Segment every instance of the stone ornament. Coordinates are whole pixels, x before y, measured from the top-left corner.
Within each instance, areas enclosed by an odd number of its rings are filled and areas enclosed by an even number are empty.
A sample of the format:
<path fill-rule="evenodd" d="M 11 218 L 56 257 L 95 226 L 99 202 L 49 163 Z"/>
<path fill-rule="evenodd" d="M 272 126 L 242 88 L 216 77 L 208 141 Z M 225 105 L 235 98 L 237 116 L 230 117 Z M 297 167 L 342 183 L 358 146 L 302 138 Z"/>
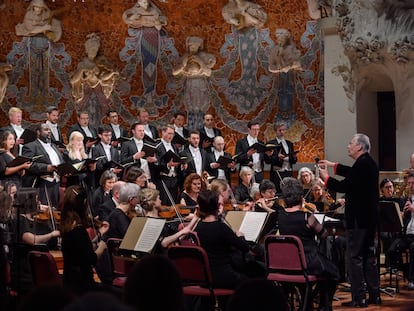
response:
<path fill-rule="evenodd" d="M 223 6 L 222 11 L 222 15 L 225 21 L 230 24 L 235 26 L 239 30 L 250 27 L 254 27 L 258 29 L 262 28 L 267 20 L 267 15 L 261 6 L 255 3 L 249 1 L 243 0 L 230 0 L 227 4 Z"/>
<path fill-rule="evenodd" d="M 195 36 L 191 36 L 186 38 L 186 47 L 187 51 L 180 59 L 175 67 L 173 71 L 173 75 L 178 75 L 182 74 L 188 77 L 199 77 L 203 76 L 210 77 L 212 72 L 212 69 L 216 63 L 216 59 L 214 55 L 203 51 L 204 47 L 202 38 Z"/>
<path fill-rule="evenodd" d="M 125 23 L 131 28 L 151 27 L 155 27 L 159 31 L 162 27 L 167 25 L 167 18 L 163 15 L 158 7 L 154 5 L 151 1 L 147 0 L 138 0 L 136 4 L 132 8 L 128 9 L 124 12 L 122 17 Z"/>
<path fill-rule="evenodd" d="M 100 85 L 106 98 L 109 98 L 114 88 L 116 82 L 119 76 L 119 72 L 113 69 L 111 65 L 104 56 L 97 56 L 101 45 L 99 36 L 95 33 L 91 33 L 87 37 L 85 44 L 85 48 L 87 56 L 78 65 L 77 69 L 71 77 L 72 94 L 76 102 L 78 102 L 82 100 L 84 96 L 84 90 L 85 86 L 89 86 L 91 88 L 95 88 Z"/>
<path fill-rule="evenodd" d="M 8 77 L 7 72 L 12 70 L 12 65 L 8 64 L 3 64 L 1 65 L 0 66 L 0 103 L 2 102 L 5 96 L 7 88 L 9 82 L 9 78 Z"/>
<path fill-rule="evenodd" d="M 35 36 L 39 34 L 44 34 L 50 41 L 55 42 L 59 41 L 62 35 L 62 29 L 61 22 L 53 17 L 58 12 L 51 11 L 47 6 L 43 0 L 32 0 L 27 9 L 24 18 L 23 23 L 17 24 L 15 28 L 17 36 Z"/>
<path fill-rule="evenodd" d="M 271 49 L 269 56 L 269 65 L 268 70 L 273 73 L 286 72 L 293 70 L 300 70 L 302 69 L 300 61 L 300 52 L 297 48 L 291 37 L 290 32 L 286 29 L 280 28 L 275 31 L 277 39 L 276 45 Z"/>
<path fill-rule="evenodd" d="M 307 1 L 309 14 L 311 18 L 316 20 L 321 18 L 328 17 L 332 16 L 332 4 L 333 0 L 305 0 Z"/>

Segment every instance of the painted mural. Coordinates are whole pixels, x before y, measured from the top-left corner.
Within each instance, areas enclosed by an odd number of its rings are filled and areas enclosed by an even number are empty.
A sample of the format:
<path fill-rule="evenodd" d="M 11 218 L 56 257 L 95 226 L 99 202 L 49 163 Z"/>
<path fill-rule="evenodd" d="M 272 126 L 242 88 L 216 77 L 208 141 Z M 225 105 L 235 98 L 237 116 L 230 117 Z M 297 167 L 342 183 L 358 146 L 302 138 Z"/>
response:
<path fill-rule="evenodd" d="M 28 2 L 4 1 L 5 6 L 0 13 L 10 15 L 9 19 L 1 21 L 0 41 L 0 60 L 13 68 L 9 73 L 9 84 L 1 108 L 0 120 L 3 125 L 7 123 L 6 113 L 10 106 L 18 106 L 24 110 L 24 119 L 31 124 L 44 119 L 45 108 L 50 105 L 57 105 L 62 113 L 60 124 L 65 129 L 74 122 L 76 110 L 88 108 L 94 125 L 104 121 L 105 110 L 115 108 L 119 113 L 125 126 L 135 120 L 136 111 L 140 106 L 149 109 L 153 123 L 160 125 L 170 122 L 174 111 L 185 110 L 188 114 L 187 124 L 191 128 L 199 128 L 202 114 L 208 111 L 216 116 L 216 126 L 222 130 L 226 137 L 227 149 L 232 153 L 236 140 L 247 133 L 247 122 L 252 119 L 261 122 L 264 141 L 274 138 L 273 122 L 282 120 L 289 125 L 288 138 L 295 142 L 295 149 L 300 150 L 299 161 L 312 162 L 315 156 L 323 157 L 323 69 L 320 64 L 322 44 L 316 21 L 310 21 L 305 1 L 256 1 L 266 11 L 267 21 L 259 27 L 241 27 L 228 24 L 220 14 L 225 1 L 183 1 L 179 8 L 174 5 L 174 1 L 165 2 L 157 1 L 149 2 L 149 8 L 141 7 L 133 1 L 114 1 L 110 3 L 100 0 L 72 3 L 68 1 L 45 1 L 52 10 L 64 9 L 60 17 L 63 33 L 59 41 L 55 42 L 42 35 L 28 37 L 17 36 L 14 31 L 15 25 L 22 21 Z M 101 87 L 84 87 L 85 99 L 80 103 L 74 98 L 70 81 L 78 65 L 85 56 L 84 44 L 88 33 L 98 33 L 101 41 L 98 57 L 105 57 L 119 74 L 112 92 L 106 97 Z M 300 53 L 300 69 L 274 73 L 269 71 L 269 55 L 277 43 L 275 31 L 279 28 L 288 29 Z M 196 66 L 186 71 L 178 71 L 180 64 L 190 51 L 187 37 L 196 37 L 202 40 L 190 59 L 205 57 L 206 65 L 203 72 Z M 151 10 L 152 21 L 146 20 L 138 23 L 131 17 L 134 11 Z"/>

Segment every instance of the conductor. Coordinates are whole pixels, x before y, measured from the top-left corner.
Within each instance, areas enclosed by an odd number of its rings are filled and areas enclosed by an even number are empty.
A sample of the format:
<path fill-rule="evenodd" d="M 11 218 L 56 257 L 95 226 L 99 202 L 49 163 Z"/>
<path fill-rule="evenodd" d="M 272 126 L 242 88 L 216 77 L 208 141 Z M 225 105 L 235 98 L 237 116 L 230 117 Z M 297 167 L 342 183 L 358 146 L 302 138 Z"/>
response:
<path fill-rule="evenodd" d="M 348 155 L 356 161 L 351 167 L 325 160 L 319 161 L 320 172 L 320 176 L 325 182 L 326 187 L 338 192 L 345 193 L 346 198 L 345 213 L 345 220 L 347 239 L 347 246 L 348 272 L 351 285 L 352 301 L 343 303 L 344 306 L 355 307 L 365 307 L 369 304 L 381 304 L 379 285 L 379 278 L 375 254 L 375 247 L 374 242 L 376 229 L 378 221 L 378 169 L 377 165 L 370 155 L 370 141 L 368 136 L 359 133 L 354 135 L 347 147 Z M 333 167 L 335 174 L 346 178 L 340 181 L 328 175 L 328 167 Z M 366 299 L 366 292 L 364 286 L 366 282 L 369 295 L 368 302 Z"/>

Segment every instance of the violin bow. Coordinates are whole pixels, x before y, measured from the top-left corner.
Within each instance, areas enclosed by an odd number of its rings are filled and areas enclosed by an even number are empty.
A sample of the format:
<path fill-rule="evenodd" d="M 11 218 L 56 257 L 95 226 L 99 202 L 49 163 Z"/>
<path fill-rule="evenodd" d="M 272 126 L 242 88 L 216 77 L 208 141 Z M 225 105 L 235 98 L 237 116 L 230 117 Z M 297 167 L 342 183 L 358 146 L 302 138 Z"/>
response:
<path fill-rule="evenodd" d="M 180 223 L 184 225 L 184 220 L 181 214 L 176 206 L 171 194 L 168 188 L 163 180 L 162 179 L 162 184 L 165 191 L 169 200 L 173 207 L 180 222 Z"/>
<path fill-rule="evenodd" d="M 56 230 L 56 224 L 53 213 L 51 204 L 50 200 L 46 186 L 45 184 L 45 193 L 48 205 L 51 222 L 52 228 L 54 230 Z"/>

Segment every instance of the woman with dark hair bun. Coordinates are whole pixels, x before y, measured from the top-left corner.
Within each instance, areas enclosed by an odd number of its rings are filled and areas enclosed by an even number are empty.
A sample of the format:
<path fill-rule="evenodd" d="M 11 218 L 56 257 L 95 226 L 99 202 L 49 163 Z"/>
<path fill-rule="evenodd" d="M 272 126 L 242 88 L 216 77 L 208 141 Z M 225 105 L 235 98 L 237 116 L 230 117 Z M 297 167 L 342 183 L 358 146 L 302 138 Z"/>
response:
<path fill-rule="evenodd" d="M 62 239 L 62 252 L 64 261 L 63 278 L 63 284 L 75 293 L 80 295 L 90 290 L 95 290 L 100 287 L 94 280 L 94 273 L 93 268 L 106 249 L 106 243 L 102 240 L 98 239 L 97 246 L 95 249 L 86 229 L 89 225 L 87 213 L 87 195 L 86 191 L 82 186 L 74 185 L 67 188 L 64 196 L 60 227 Z M 109 226 L 106 222 L 99 229 L 98 238 L 108 230 Z"/>

